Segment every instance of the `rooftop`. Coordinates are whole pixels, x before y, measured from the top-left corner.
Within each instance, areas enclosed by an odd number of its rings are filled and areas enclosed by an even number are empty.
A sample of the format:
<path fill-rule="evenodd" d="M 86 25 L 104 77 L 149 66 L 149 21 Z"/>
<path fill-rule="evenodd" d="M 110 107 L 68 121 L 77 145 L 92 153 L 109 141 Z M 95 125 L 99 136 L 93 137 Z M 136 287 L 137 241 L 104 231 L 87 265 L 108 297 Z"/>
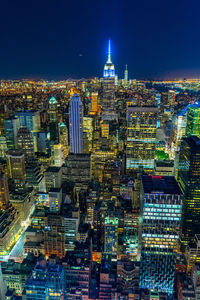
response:
<path fill-rule="evenodd" d="M 171 194 L 175 194 L 182 195 L 182 193 L 178 185 L 178 184 L 173 176 L 155 176 L 146 175 L 142 176 L 143 185 L 144 189 L 144 193 L 156 193 Z"/>
<path fill-rule="evenodd" d="M 58 101 L 54 98 L 56 97 L 51 97 L 49 101 L 50 104 L 56 104 L 57 102 Z"/>
<path fill-rule="evenodd" d="M 45 173 L 50 172 L 55 173 L 59 172 L 61 168 L 59 167 L 52 166 L 48 167 L 48 168 L 45 172 Z"/>

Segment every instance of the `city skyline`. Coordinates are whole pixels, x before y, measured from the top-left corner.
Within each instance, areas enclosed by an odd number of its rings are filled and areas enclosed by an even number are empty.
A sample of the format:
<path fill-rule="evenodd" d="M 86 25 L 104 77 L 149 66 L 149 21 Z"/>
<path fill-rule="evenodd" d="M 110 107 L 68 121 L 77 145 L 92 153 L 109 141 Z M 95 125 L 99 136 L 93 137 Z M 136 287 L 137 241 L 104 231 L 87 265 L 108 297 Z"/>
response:
<path fill-rule="evenodd" d="M 200 75 L 200 43 L 198 37 L 200 3 L 194 0 L 192 4 L 185 0 L 168 0 L 165 4 L 157 0 L 129 1 L 110 0 L 98 2 L 92 1 L 40 1 L 28 2 L 11 0 L 2 4 L 3 12 L 0 21 L 2 32 L 0 54 L 0 300 L 148 300 L 200 300 L 200 78 L 193 78 Z"/>

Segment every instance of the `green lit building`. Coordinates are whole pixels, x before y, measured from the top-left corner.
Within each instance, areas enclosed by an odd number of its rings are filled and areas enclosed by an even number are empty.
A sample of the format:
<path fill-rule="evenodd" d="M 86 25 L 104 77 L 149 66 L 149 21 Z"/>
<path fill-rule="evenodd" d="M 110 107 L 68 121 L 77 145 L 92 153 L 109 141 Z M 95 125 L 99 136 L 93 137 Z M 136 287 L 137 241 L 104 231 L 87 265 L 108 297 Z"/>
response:
<path fill-rule="evenodd" d="M 187 116 L 186 132 L 186 136 L 190 136 L 194 135 L 196 136 L 200 136 L 200 106 L 198 102 L 195 102 L 195 104 L 188 107 Z"/>
<path fill-rule="evenodd" d="M 127 136 L 126 159 L 126 166 L 127 170 L 137 170 L 141 166 L 147 171 L 149 170 L 151 173 L 154 168 L 154 163 L 156 143 L 157 116 L 158 112 L 158 107 L 144 107 L 134 106 L 132 107 L 128 107 L 127 114 Z"/>
<path fill-rule="evenodd" d="M 184 215 L 182 233 L 182 242 L 185 246 L 190 242 L 194 241 L 195 234 L 199 234 L 200 222 L 200 161 L 200 139 L 195 136 L 191 136 L 182 140 L 179 157 L 178 174 L 178 181 L 181 189 L 184 195 L 185 200 L 184 205 Z"/>
<path fill-rule="evenodd" d="M 107 216 L 105 219 L 105 240 L 104 249 L 106 253 L 110 253 L 117 254 L 118 242 L 118 218 L 113 216 Z"/>
<path fill-rule="evenodd" d="M 57 122 L 58 120 L 58 112 L 57 114 L 58 108 L 58 103 L 56 99 L 54 98 L 56 97 L 51 97 L 51 99 L 49 101 L 49 121 L 52 122 Z"/>

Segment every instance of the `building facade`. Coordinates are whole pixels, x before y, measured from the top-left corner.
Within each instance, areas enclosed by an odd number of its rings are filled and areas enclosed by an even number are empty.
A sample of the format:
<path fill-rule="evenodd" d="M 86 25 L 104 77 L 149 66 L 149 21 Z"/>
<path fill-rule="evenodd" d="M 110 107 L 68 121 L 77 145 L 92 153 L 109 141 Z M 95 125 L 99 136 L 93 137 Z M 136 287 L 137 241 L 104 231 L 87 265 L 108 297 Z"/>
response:
<path fill-rule="evenodd" d="M 171 296 L 173 295 L 174 278 L 175 272 L 176 256 L 175 252 L 178 248 L 181 220 L 183 195 L 174 177 L 170 176 L 149 176 L 147 175 L 142 177 L 142 192 L 144 196 L 143 203 L 143 211 L 142 213 L 143 217 L 141 241 L 141 256 L 140 279 L 140 289 L 146 289 L 157 292 L 163 292 Z"/>
<path fill-rule="evenodd" d="M 83 151 L 83 105 L 80 98 L 77 94 L 74 94 L 71 98 L 69 106 L 69 123 L 70 143 L 70 152 L 73 153 L 82 153 Z"/>

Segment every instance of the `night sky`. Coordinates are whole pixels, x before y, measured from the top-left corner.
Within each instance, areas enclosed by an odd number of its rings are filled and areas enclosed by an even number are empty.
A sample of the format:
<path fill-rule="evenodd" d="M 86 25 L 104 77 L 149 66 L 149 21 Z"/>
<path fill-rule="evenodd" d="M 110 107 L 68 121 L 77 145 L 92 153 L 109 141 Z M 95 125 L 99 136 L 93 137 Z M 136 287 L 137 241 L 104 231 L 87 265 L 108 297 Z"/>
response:
<path fill-rule="evenodd" d="M 24 0 L 1 0 L 0 29 L 0 79 L 40 78 L 49 79 L 60 79 L 102 76 L 104 63 L 106 59 L 107 41 L 111 38 L 112 48 L 112 59 L 119 77 L 123 76 L 124 67 L 127 63 L 130 78 L 143 79 L 154 79 L 194 77 L 200 77 L 200 0 L 154 0 L 150 1 L 144 0 L 129 0 L 105 0 L 81 1 L 57 0 L 53 1 L 39 0 L 32 1 Z"/>

